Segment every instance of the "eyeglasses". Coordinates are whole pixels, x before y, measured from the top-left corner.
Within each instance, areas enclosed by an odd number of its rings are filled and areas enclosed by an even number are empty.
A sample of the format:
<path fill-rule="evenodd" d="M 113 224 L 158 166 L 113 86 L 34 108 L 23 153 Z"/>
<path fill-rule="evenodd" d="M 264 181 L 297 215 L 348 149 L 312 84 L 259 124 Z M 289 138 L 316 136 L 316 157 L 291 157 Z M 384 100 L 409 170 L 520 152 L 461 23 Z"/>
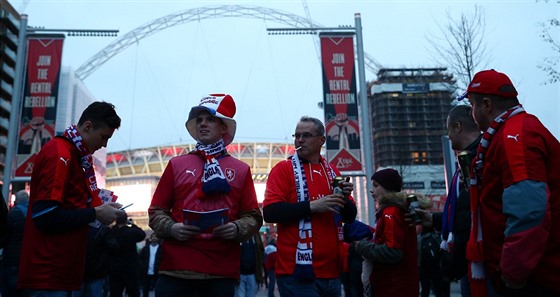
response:
<path fill-rule="evenodd" d="M 304 138 L 302 139 L 306 140 L 312 137 L 323 136 L 321 135 L 314 135 L 308 132 L 306 132 L 302 134 L 298 133 L 292 135 L 293 138 L 297 139 Z"/>

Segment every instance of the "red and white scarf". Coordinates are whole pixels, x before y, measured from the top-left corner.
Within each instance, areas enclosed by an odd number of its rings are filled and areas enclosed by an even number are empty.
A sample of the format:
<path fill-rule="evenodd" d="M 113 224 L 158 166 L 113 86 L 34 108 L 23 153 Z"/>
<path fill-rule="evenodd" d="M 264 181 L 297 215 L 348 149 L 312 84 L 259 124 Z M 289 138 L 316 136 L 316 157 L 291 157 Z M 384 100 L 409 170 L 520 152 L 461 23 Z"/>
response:
<path fill-rule="evenodd" d="M 83 143 L 82 137 L 77 129 L 76 125 L 69 126 L 62 135 L 64 137 L 72 141 L 80 153 L 80 162 L 85 174 L 86 183 L 91 196 L 88 199 L 88 207 L 96 207 L 107 202 L 115 202 L 118 197 L 111 191 L 104 189 L 99 189 L 97 185 L 94 167 L 93 166 L 93 159 L 92 155 Z"/>
<path fill-rule="evenodd" d="M 484 164 L 484 158 L 493 137 L 504 122 L 511 117 L 525 111 L 523 107 L 519 104 L 505 111 L 495 118 L 483 135 L 480 143 L 478 147 L 477 154 L 471 165 L 470 196 L 472 222 L 470 236 L 467 246 L 467 258 L 469 261 L 469 272 L 472 296 L 479 296 L 483 297 L 487 295 L 486 289 L 485 272 L 483 258 L 483 239 L 480 220 L 480 190 L 482 186 L 482 176 Z"/>

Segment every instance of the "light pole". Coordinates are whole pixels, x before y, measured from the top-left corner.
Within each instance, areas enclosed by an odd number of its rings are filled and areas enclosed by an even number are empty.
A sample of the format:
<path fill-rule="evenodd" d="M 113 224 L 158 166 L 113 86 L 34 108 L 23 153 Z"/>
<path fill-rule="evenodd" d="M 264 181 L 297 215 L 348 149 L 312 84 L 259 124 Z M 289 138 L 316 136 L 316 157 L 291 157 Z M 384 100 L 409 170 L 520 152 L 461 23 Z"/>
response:
<path fill-rule="evenodd" d="M 374 208 L 369 207 L 371 205 L 367 199 L 371 190 L 371 186 L 369 182 L 369 178 L 374 172 L 373 166 L 372 145 L 369 106 L 367 99 L 363 43 L 361 17 L 361 13 L 355 13 L 355 27 L 346 26 L 336 27 L 279 28 L 271 28 L 267 30 L 270 35 L 288 35 L 317 34 L 321 32 L 354 32 L 356 36 L 357 57 L 358 71 L 359 95 L 359 106 L 361 131 L 361 135 L 363 151 L 363 156 L 365 164 L 365 174 L 355 175 L 365 177 L 364 185 L 366 190 L 364 202 L 368 205 L 368 210 L 367 212 L 369 224 L 373 224 L 375 220 Z"/>
<path fill-rule="evenodd" d="M 29 34 L 38 33 L 64 33 L 70 36 L 101 37 L 112 37 L 117 36 L 118 30 L 90 29 L 49 29 L 34 27 L 28 27 L 28 17 L 25 13 L 21 15 L 20 28 L 18 38 L 18 42 L 15 72 L 14 86 L 8 131 L 8 138 L 6 150 L 6 157 L 3 180 L 2 193 L 6 202 L 9 202 L 10 187 L 12 180 L 12 176 L 14 172 L 14 163 L 16 149 L 18 141 L 18 132 L 23 94 L 24 94 L 24 83 L 25 61 L 27 50 L 27 38 Z"/>

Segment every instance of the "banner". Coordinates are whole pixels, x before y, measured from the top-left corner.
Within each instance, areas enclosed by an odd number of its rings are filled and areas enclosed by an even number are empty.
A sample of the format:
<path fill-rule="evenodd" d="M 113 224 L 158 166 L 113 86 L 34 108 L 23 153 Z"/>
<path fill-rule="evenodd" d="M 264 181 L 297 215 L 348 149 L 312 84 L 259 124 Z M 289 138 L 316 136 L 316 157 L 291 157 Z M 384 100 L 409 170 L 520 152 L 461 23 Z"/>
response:
<path fill-rule="evenodd" d="M 57 34 L 55 35 L 30 35 L 28 38 L 24 88 L 22 104 L 17 153 L 17 166 L 13 177 L 20 178 L 30 178 L 35 157 L 45 143 L 55 136 L 55 128 L 60 72 L 64 35 Z"/>
<path fill-rule="evenodd" d="M 323 103 L 325 119 L 327 160 L 342 173 L 354 172 L 353 173 L 363 172 L 361 158 L 360 131 L 358 109 L 358 102 L 354 56 L 353 33 L 344 33 L 333 32 L 320 34 L 322 62 L 323 84 Z"/>

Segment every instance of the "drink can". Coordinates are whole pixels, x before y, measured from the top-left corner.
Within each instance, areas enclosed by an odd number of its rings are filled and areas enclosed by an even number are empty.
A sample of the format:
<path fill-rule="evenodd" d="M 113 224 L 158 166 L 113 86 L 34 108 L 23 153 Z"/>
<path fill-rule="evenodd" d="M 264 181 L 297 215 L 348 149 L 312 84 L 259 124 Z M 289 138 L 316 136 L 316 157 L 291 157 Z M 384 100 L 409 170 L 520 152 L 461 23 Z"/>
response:
<path fill-rule="evenodd" d="M 458 153 L 457 158 L 459 164 L 459 168 L 461 173 L 462 178 L 467 190 L 470 184 L 470 174 L 471 158 L 468 152 L 469 151 L 462 151 Z"/>
<path fill-rule="evenodd" d="M 416 225 L 420 225 L 422 223 L 422 219 L 419 213 L 415 212 L 417 211 L 415 210 L 420 208 L 420 205 L 417 199 L 416 195 L 408 195 L 407 197 L 407 201 L 409 208 L 409 212 L 412 218 Z"/>
<path fill-rule="evenodd" d="M 343 193 L 342 184 L 343 180 L 344 182 L 344 178 L 341 176 L 336 176 L 333 180 L 333 193 L 337 194 L 341 194 Z"/>

